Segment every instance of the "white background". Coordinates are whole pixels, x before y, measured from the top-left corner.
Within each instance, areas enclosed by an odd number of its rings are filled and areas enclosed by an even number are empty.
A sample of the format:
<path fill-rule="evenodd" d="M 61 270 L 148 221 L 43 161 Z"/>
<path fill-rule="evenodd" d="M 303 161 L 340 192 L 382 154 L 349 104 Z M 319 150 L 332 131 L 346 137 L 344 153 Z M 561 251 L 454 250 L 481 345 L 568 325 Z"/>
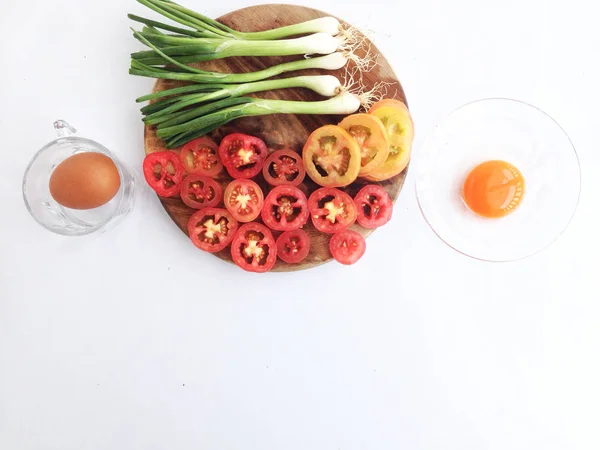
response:
<path fill-rule="evenodd" d="M 378 449 L 443 450 L 600 449 L 600 308 L 599 279 L 600 229 L 599 66 L 600 30 L 589 0 L 553 1 L 513 0 L 397 1 L 386 7 L 383 1 L 306 1 L 374 33 L 374 40 L 395 69 L 405 88 L 416 124 L 415 155 L 428 132 L 457 106 L 482 97 L 505 96 L 530 102 L 554 116 L 572 138 L 581 158 L 583 185 L 580 207 L 568 231 L 547 251 L 518 263 L 492 264 L 473 261 L 447 248 L 428 228 L 417 209 L 411 172 L 390 224 L 370 237 L 365 258 L 350 268 L 331 263 L 308 272 L 252 276 L 195 249 L 171 221 L 147 188 L 130 218 L 109 233 L 85 238 L 64 238 L 45 231 L 27 214 L 20 193 L 21 176 L 32 154 L 54 136 L 50 125 L 57 117 L 71 121 L 82 135 L 99 141 L 139 170 L 143 153 L 142 128 L 135 98 L 150 91 L 152 80 L 127 76 L 129 53 L 140 48 L 130 34 L 126 12 L 149 14 L 135 1 L 1 0 L 0 83 L 0 205 L 0 448 L 8 450 L 125 450 L 194 449 L 231 450 Z M 185 4 L 214 17 L 251 3 L 247 1 L 207 2 L 189 0 Z"/>

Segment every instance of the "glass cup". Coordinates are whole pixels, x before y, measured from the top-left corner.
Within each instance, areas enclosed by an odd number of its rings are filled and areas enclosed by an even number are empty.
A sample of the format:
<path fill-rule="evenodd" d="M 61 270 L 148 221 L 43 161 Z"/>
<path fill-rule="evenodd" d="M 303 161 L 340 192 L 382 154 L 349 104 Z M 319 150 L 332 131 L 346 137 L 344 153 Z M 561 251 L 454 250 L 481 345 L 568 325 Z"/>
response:
<path fill-rule="evenodd" d="M 135 194 L 135 180 L 132 172 L 107 149 L 93 140 L 75 136 L 76 129 L 65 121 L 59 120 L 53 124 L 58 138 L 50 142 L 37 152 L 25 171 L 22 188 L 25 204 L 29 212 L 37 222 L 45 228 L 58 234 L 69 236 L 79 236 L 88 234 L 98 231 L 105 231 L 112 227 L 125 217 L 133 209 Z M 54 169 L 63 161 L 73 155 L 85 152 L 94 152 L 101 153 L 111 158 L 118 170 L 120 178 L 120 187 L 115 196 L 107 203 L 99 207 L 86 210 L 78 210 L 67 208 L 57 203 L 50 194 L 49 185 L 50 177 Z"/>

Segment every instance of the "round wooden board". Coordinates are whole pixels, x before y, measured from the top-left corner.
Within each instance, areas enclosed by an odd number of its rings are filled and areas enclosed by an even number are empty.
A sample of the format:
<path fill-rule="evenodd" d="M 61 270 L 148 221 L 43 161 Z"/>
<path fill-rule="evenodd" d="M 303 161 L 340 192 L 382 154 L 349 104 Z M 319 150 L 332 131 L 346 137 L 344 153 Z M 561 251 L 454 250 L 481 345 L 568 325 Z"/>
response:
<path fill-rule="evenodd" d="M 343 117 L 327 115 L 290 115 L 278 114 L 269 116 L 242 118 L 216 130 L 211 135 L 218 143 L 224 135 L 234 132 L 241 132 L 259 137 L 265 141 L 272 152 L 287 146 L 300 153 L 310 133 L 322 125 L 339 123 Z M 216 20 L 230 27 L 242 31 L 261 31 L 330 15 L 320 11 L 296 5 L 271 4 L 254 6 L 234 11 Z M 311 251 L 302 263 L 292 265 L 278 260 L 273 271 L 295 271 L 314 267 L 332 259 L 329 250 L 330 235 L 318 232 L 309 221 L 303 228 L 311 237 Z M 235 57 L 195 65 L 203 69 L 231 73 L 253 72 L 273 65 L 299 58 L 297 57 Z M 379 81 L 390 83 L 387 98 L 395 98 L 406 103 L 405 94 L 391 67 L 375 46 L 371 44 L 370 53 L 378 58 L 378 63 L 370 72 L 362 74 L 362 81 L 368 91 Z M 188 207 L 178 198 L 161 199 L 162 205 L 181 230 L 187 234 L 187 222 L 195 210 Z M 315 101 L 324 99 L 317 94 L 307 89 L 294 88 L 263 92 L 257 95 L 263 98 Z M 165 150 L 164 144 L 156 135 L 155 126 L 145 126 L 145 154 Z M 380 183 L 395 202 L 403 185 L 407 169 L 400 174 Z M 159 91 L 179 86 L 186 83 L 167 80 L 157 80 L 153 91 Z M 332 74 L 343 80 L 345 69 L 334 71 L 310 70 L 302 71 L 301 75 Z M 308 195 L 318 187 L 308 176 L 299 187 Z M 344 190 L 353 196 L 367 183 L 359 179 Z M 230 247 L 214 255 L 231 263 Z M 373 232 L 355 224 L 352 228 L 366 237 Z M 259 174 L 254 180 L 266 190 L 267 185 Z M 230 179 L 224 170 L 220 180 L 225 186 Z M 283 77 L 295 76 L 299 73 L 287 73 Z M 281 233 L 274 232 L 275 239 Z"/>

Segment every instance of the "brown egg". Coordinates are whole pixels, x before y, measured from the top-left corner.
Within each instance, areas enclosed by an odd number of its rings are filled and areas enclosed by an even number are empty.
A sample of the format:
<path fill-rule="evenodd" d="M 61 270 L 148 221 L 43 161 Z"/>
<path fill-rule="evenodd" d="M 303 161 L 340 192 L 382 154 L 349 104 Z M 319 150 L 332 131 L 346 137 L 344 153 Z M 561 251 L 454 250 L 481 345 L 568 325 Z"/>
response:
<path fill-rule="evenodd" d="M 111 200 L 119 190 L 120 184 L 120 178 L 118 170 L 112 159 L 102 153 L 89 152 L 76 154 L 66 159 L 57 166 L 51 175 L 49 183 L 49 189 L 54 200 L 63 206 L 78 210 L 95 208 L 103 205 Z"/>

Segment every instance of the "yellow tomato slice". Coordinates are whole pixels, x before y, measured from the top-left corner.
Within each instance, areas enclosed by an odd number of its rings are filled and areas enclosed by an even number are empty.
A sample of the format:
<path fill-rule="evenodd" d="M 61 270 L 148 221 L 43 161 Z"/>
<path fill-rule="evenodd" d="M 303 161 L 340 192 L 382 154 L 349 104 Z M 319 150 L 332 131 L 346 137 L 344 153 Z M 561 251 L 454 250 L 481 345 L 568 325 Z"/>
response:
<path fill-rule="evenodd" d="M 414 125 L 410 114 L 405 104 L 397 100 L 391 99 L 386 99 L 376 103 L 370 110 L 369 113 L 379 118 L 386 129 L 389 147 L 388 157 L 382 166 L 374 170 L 364 177 L 371 181 L 380 181 L 388 179 L 402 172 L 408 164 L 410 157 L 414 135 Z"/>
<path fill-rule="evenodd" d="M 361 167 L 359 173 L 359 177 L 365 176 L 374 170 L 383 165 L 386 160 L 388 153 L 388 143 L 386 130 L 383 125 L 380 119 L 374 115 L 366 114 L 354 114 L 347 117 L 339 123 L 339 126 L 348 132 L 355 140 L 360 148 L 361 156 Z"/>
<path fill-rule="evenodd" d="M 326 125 L 314 131 L 309 137 L 303 149 L 303 158 L 307 173 L 313 181 L 322 186 L 329 187 L 340 187 L 349 185 L 357 178 L 360 168 L 361 154 L 357 143 L 348 132 L 338 126 L 332 125 Z"/>

